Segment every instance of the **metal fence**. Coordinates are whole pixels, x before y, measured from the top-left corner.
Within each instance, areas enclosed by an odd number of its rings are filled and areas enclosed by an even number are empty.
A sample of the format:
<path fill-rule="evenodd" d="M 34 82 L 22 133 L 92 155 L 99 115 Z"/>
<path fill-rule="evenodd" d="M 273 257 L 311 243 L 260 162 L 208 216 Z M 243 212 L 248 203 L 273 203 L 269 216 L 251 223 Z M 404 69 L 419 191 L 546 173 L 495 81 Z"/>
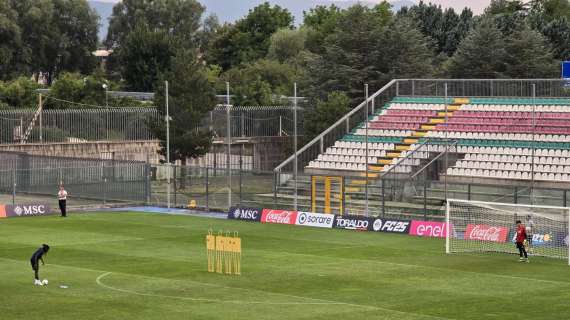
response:
<path fill-rule="evenodd" d="M 265 137 L 292 136 L 294 131 L 294 107 L 290 106 L 241 106 L 219 105 L 209 112 L 209 117 L 202 122 L 202 127 L 213 132 L 214 138 L 224 138 L 228 137 L 236 139 L 238 138 Z M 302 135 L 302 128 L 304 109 L 298 107 L 298 134 Z"/>
<path fill-rule="evenodd" d="M 143 162 L 72 158 L 37 156 L 22 153 L 0 152 L 0 203 L 20 203 L 47 202 L 53 206 L 57 205 L 56 195 L 59 185 L 63 184 L 69 193 L 72 200 L 72 207 L 98 205 L 106 205 L 145 204 L 150 198 L 150 165 Z"/>
<path fill-rule="evenodd" d="M 400 79 L 395 82 L 397 96 L 414 96 L 437 97 L 444 97 L 446 93 L 445 87 L 447 86 L 447 95 L 455 97 L 508 97 L 512 98 L 533 97 L 533 84 L 536 89 L 536 97 L 541 98 L 555 98 L 570 97 L 570 82 L 565 80 L 555 79 Z"/>
<path fill-rule="evenodd" d="M 148 140 L 155 139 L 146 125 L 150 122 L 157 122 L 159 115 L 156 108 L 120 108 L 98 109 L 70 109 L 42 110 L 34 121 L 36 110 L 26 109 L 0 110 L 0 144 L 39 143 L 51 143 L 97 141 L 127 141 Z M 25 132 L 29 132 L 27 138 Z"/>

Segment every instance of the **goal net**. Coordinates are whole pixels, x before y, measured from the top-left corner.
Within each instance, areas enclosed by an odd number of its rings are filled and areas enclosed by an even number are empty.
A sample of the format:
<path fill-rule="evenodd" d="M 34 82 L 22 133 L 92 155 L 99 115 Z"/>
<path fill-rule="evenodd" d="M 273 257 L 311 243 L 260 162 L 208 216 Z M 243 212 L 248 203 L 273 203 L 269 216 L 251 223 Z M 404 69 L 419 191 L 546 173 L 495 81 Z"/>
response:
<path fill-rule="evenodd" d="M 515 244 L 516 226 L 516 221 L 519 220 L 526 226 L 529 239 L 527 248 L 531 255 L 564 259 L 568 259 L 570 265 L 569 252 L 569 228 L 570 224 L 569 217 L 570 208 L 545 206 L 536 206 L 462 200 L 448 199 L 446 213 L 447 230 L 446 245 L 446 253 L 477 252 L 493 252 L 518 254 Z"/>

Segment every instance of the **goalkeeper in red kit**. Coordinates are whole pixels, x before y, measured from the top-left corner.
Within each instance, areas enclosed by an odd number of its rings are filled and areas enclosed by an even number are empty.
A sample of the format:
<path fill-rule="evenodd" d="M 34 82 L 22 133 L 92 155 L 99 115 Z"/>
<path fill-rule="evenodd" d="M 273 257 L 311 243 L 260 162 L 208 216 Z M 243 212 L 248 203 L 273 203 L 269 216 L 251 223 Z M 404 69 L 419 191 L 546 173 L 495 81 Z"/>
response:
<path fill-rule="evenodd" d="M 529 262 L 527 253 L 524 245 L 524 241 L 526 241 L 527 237 L 526 230 L 525 226 L 522 224 L 520 220 L 517 220 L 516 223 L 517 227 L 516 232 L 516 245 L 519 251 L 520 258 L 519 259 L 520 262 Z"/>

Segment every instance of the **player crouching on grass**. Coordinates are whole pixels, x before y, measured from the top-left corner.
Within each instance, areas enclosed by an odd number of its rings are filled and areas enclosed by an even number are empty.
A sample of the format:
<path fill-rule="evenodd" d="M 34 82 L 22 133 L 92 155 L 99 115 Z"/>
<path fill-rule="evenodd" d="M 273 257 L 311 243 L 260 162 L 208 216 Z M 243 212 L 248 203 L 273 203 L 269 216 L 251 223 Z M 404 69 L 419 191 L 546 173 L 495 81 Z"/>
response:
<path fill-rule="evenodd" d="M 520 220 L 517 220 L 516 223 L 517 227 L 516 234 L 516 245 L 519 251 L 520 258 L 519 259 L 520 262 L 529 262 L 526 250 L 524 244 L 524 243 L 527 239 L 526 229 L 524 225 L 522 224 Z"/>
<path fill-rule="evenodd" d="M 42 247 L 35 251 L 30 260 L 35 276 L 35 280 L 34 284 L 36 285 L 40 285 L 47 284 L 47 280 L 44 280 L 44 282 L 40 281 L 39 276 L 39 262 L 41 259 L 42 265 L 45 265 L 43 258 L 44 255 L 46 255 L 50 248 L 48 244 L 42 244 Z"/>

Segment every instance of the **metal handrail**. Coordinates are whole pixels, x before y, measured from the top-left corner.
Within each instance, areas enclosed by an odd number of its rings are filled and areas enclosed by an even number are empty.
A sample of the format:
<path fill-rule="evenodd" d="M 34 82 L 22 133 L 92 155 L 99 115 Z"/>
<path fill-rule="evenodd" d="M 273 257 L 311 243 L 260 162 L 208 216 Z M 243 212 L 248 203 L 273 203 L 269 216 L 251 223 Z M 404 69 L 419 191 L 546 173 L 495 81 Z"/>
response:
<path fill-rule="evenodd" d="M 388 174 L 393 170 L 400 167 L 402 165 L 403 167 L 403 164 L 400 163 L 402 163 L 417 152 L 419 152 L 422 150 L 419 150 L 427 144 L 430 143 L 432 139 L 430 138 L 427 139 L 427 140 L 420 144 L 420 146 L 414 150 L 409 154 L 405 157 L 401 159 L 392 167 L 387 171 L 381 174 L 380 179 L 383 179 L 384 176 Z"/>
<path fill-rule="evenodd" d="M 446 145 L 446 150 L 437 155 L 437 156 L 428 163 L 409 178 L 413 179 L 422 172 L 434 162 L 438 160 L 439 158 L 447 153 L 449 153 L 449 148 L 458 144 L 459 141 L 455 140 L 452 144 Z"/>
<path fill-rule="evenodd" d="M 394 79 L 387 84 L 356 107 L 332 125 L 300 149 L 296 153 L 297 157 L 303 152 L 324 138 L 325 135 L 344 123 L 346 121 L 353 115 L 362 109 L 368 103 L 387 90 L 398 81 Z M 288 164 L 295 159 L 295 153 L 274 169 L 274 172 L 279 172 L 284 166 Z"/>

